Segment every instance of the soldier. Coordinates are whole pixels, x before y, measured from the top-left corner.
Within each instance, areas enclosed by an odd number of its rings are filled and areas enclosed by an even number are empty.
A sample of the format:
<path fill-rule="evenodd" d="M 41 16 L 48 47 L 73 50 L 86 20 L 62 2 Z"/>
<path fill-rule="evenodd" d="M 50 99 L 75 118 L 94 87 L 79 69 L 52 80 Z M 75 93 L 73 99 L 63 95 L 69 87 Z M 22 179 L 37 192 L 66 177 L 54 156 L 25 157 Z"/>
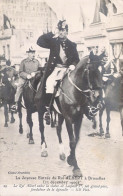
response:
<path fill-rule="evenodd" d="M 71 41 L 67 38 L 68 32 L 68 24 L 66 24 L 66 20 L 61 20 L 63 21 L 59 21 L 57 26 L 55 30 L 55 32 L 50 32 L 46 34 L 41 35 L 38 39 L 37 41 L 37 45 L 44 48 L 50 49 L 50 53 L 48 62 L 46 66 L 47 66 L 45 70 L 45 76 L 42 82 L 42 95 L 39 97 L 42 98 L 43 96 L 43 88 L 45 91 L 45 85 L 46 87 L 46 92 L 49 96 L 51 100 L 51 98 L 54 91 L 54 87 L 56 86 L 58 80 L 61 80 L 65 73 L 67 69 L 69 69 L 73 70 L 79 61 L 79 58 L 75 43 Z"/>
<path fill-rule="evenodd" d="M 28 55 L 28 57 L 21 62 L 19 70 L 19 77 L 20 75 L 19 82 L 17 88 L 17 90 L 15 96 L 15 105 L 12 106 L 12 109 L 16 111 L 17 109 L 17 104 L 19 100 L 20 96 L 21 95 L 23 91 L 23 87 L 26 81 L 30 79 L 35 76 L 36 72 L 38 71 L 41 66 L 38 60 L 35 59 L 35 51 L 32 47 L 27 51 L 26 51 Z"/>

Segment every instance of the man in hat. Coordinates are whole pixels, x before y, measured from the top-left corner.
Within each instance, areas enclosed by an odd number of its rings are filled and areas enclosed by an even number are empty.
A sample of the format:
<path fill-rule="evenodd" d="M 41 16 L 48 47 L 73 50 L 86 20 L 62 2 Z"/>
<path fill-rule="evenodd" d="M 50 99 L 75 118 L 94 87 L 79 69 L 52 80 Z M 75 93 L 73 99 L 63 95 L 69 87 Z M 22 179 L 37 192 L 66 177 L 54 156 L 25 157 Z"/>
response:
<path fill-rule="evenodd" d="M 17 88 L 17 90 L 15 96 L 15 105 L 12 106 L 12 109 L 16 111 L 17 109 L 17 104 L 19 100 L 20 96 L 21 95 L 23 91 L 23 87 L 26 81 L 30 79 L 35 76 L 36 72 L 38 71 L 41 66 L 38 60 L 36 59 L 35 58 L 35 51 L 31 46 L 31 49 L 30 47 L 28 51 L 25 52 L 28 54 L 28 57 L 21 62 L 19 70 L 19 77 L 20 75 L 19 82 Z"/>
<path fill-rule="evenodd" d="M 46 92 L 49 96 L 49 100 L 51 99 L 54 88 L 56 85 L 58 80 L 62 79 L 66 70 L 70 69 L 73 70 L 79 61 L 79 58 L 75 43 L 71 41 L 67 38 L 68 32 L 68 25 L 66 22 L 66 20 L 60 20 L 57 25 L 55 32 L 50 32 L 46 34 L 41 35 L 38 39 L 37 41 L 37 45 L 44 48 L 50 49 L 50 53 L 48 62 L 46 66 L 44 77 L 41 85 L 42 85 L 40 93 L 40 97 L 39 94 L 37 97 L 41 100 L 44 94 L 45 88 L 46 86 Z"/>

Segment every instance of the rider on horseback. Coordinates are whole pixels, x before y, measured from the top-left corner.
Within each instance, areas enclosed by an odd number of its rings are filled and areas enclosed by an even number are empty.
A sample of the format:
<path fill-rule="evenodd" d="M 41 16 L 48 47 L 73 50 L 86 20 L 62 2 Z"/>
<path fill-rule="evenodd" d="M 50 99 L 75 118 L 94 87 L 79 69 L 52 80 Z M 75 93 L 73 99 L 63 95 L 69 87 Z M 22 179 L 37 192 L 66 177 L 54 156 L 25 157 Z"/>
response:
<path fill-rule="evenodd" d="M 27 58 L 23 60 L 22 61 L 20 65 L 19 74 L 20 75 L 19 82 L 17 88 L 17 90 L 15 96 L 15 105 L 12 106 L 12 109 L 16 111 L 17 109 L 18 102 L 21 94 L 22 94 L 23 90 L 23 87 L 27 80 L 28 80 L 35 76 L 36 72 L 38 71 L 41 66 L 38 60 L 36 59 L 35 58 L 35 51 L 32 47 L 27 51 L 26 51 L 28 54 L 28 58 Z"/>
<path fill-rule="evenodd" d="M 56 29 L 55 28 L 55 32 L 51 32 L 40 36 L 37 41 L 37 45 L 38 45 L 41 47 L 50 49 L 50 54 L 45 73 L 44 82 L 45 80 L 43 88 L 46 87 L 46 92 L 48 95 L 50 101 L 52 97 L 52 95 L 53 91 L 54 93 L 54 88 L 57 84 L 57 81 L 61 80 L 64 76 L 64 75 L 68 70 L 73 70 L 79 61 L 79 58 L 75 43 L 70 41 L 67 37 L 68 33 L 68 25 L 66 24 L 66 20 L 61 20 L 63 21 L 59 21 L 59 22 Z"/>

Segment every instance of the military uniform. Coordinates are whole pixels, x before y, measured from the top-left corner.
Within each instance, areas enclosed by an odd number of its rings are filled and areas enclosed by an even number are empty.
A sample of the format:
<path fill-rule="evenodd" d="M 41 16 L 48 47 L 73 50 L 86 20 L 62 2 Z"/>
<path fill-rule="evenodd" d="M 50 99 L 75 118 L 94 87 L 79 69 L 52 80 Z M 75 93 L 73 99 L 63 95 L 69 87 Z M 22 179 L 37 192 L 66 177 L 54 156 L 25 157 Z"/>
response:
<path fill-rule="evenodd" d="M 60 41 L 62 40 L 58 37 L 56 38 L 52 32 L 45 34 L 39 37 L 37 41 L 37 45 L 44 48 L 50 49 L 49 62 L 48 60 L 45 76 L 45 80 L 47 79 L 49 75 L 51 75 L 54 70 L 56 71 L 56 67 L 64 68 L 68 68 L 71 65 L 75 65 L 79 62 L 79 58 L 75 43 L 70 41 L 71 40 L 67 39 L 64 41 Z M 51 78 L 56 77 L 57 73 L 52 76 L 53 77 Z M 49 84 L 53 83 L 51 81 L 51 80 L 49 80 Z M 62 69 L 62 74 L 60 75 L 63 75 L 63 71 Z M 58 79 L 56 78 L 55 78 L 53 79 Z"/>
<path fill-rule="evenodd" d="M 60 57 L 60 45 L 62 45 L 62 47 L 65 52 L 67 59 L 66 63 L 66 67 L 69 67 L 69 65 L 76 65 L 79 61 L 78 53 L 76 48 L 76 44 L 68 39 L 66 39 L 66 41 L 61 42 L 59 38 L 54 38 L 54 34 L 51 32 L 46 34 L 45 34 L 39 37 L 37 41 L 37 45 L 44 48 L 50 49 L 50 54 L 48 64 L 49 69 L 47 75 L 51 74 L 54 69 L 55 68 L 57 64 L 63 64 L 63 63 Z"/>
<path fill-rule="evenodd" d="M 27 58 L 23 60 L 20 65 L 19 74 L 20 75 L 19 82 L 17 87 L 17 91 L 15 97 L 15 102 L 18 102 L 20 96 L 23 90 L 23 86 L 25 83 L 27 79 L 27 75 L 32 73 L 33 72 L 39 71 L 38 70 L 40 66 L 40 65 L 39 61 L 35 59 L 31 60 L 30 58 Z"/>

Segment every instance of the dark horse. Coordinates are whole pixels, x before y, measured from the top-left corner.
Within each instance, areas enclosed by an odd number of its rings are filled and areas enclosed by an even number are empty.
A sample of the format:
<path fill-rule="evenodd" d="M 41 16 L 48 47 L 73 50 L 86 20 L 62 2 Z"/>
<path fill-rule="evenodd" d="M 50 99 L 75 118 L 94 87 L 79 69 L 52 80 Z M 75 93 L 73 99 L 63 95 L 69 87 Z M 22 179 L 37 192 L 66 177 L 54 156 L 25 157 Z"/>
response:
<path fill-rule="evenodd" d="M 34 144 L 33 134 L 32 132 L 33 124 L 32 117 L 32 113 L 37 112 L 38 112 L 39 127 L 41 135 L 41 145 L 42 151 L 41 156 L 47 156 L 47 152 L 46 149 L 47 147 L 44 136 L 44 125 L 43 118 L 45 111 L 46 111 L 45 106 L 36 107 L 34 99 L 37 91 L 37 87 L 39 83 L 40 86 L 40 82 L 42 75 L 42 71 L 37 71 L 36 76 L 27 81 L 23 88 L 23 94 L 22 94 L 24 101 L 25 106 L 27 113 L 27 124 L 29 125 L 30 131 L 28 135 L 27 133 L 27 137 L 29 137 L 29 144 Z M 19 127 L 19 131 L 21 135 L 23 133 L 22 116 L 22 111 L 21 96 L 20 99 L 18 106 L 18 113 L 20 121 Z"/>
<path fill-rule="evenodd" d="M 95 108 L 98 104 L 100 91 L 102 87 L 102 82 L 100 73 L 97 67 L 96 67 L 90 63 L 89 62 L 89 58 L 90 57 L 86 56 L 79 62 L 74 70 L 65 77 L 63 81 L 61 86 L 61 90 L 58 101 L 59 101 L 60 106 L 62 115 L 59 115 L 58 121 L 57 132 L 58 137 L 60 145 L 62 146 L 61 130 L 64 119 L 66 124 L 67 130 L 69 136 L 70 154 L 67 158 L 67 163 L 72 166 L 74 167 L 73 172 L 74 176 L 81 176 L 82 174 L 77 162 L 76 157 L 76 147 L 79 140 L 80 130 L 81 125 L 83 117 L 84 114 L 89 117 L 89 115 L 88 110 L 89 110 L 88 106 L 93 105 L 94 105 Z M 62 152 L 60 158 L 64 160 L 65 156 L 64 152 Z"/>
<path fill-rule="evenodd" d="M 119 111 L 120 113 L 121 118 L 122 134 L 123 136 L 123 89 L 122 78 L 120 76 L 116 77 L 116 78 L 112 76 L 113 77 L 110 81 L 110 78 L 104 85 L 104 106 L 99 112 L 99 128 L 100 136 L 104 135 L 104 132 L 102 122 L 102 116 L 105 108 L 106 110 L 107 119 L 107 124 L 106 129 L 105 138 L 110 138 L 110 131 L 109 133 L 110 127 L 110 120 L 111 122 L 110 113 L 112 111 Z"/>
<path fill-rule="evenodd" d="M 8 116 L 9 108 L 10 107 L 11 109 L 11 105 L 13 105 L 14 101 L 15 94 L 16 90 L 13 86 L 10 80 L 9 76 L 6 71 L 4 71 L 0 73 L 1 82 L 0 89 L 0 97 L 1 103 L 4 108 L 4 110 L 5 122 L 4 127 L 8 127 L 9 115 Z M 13 111 L 10 109 L 11 116 L 11 120 L 10 123 L 14 123 L 15 121 Z M 9 105 L 9 107 L 7 106 Z"/>

